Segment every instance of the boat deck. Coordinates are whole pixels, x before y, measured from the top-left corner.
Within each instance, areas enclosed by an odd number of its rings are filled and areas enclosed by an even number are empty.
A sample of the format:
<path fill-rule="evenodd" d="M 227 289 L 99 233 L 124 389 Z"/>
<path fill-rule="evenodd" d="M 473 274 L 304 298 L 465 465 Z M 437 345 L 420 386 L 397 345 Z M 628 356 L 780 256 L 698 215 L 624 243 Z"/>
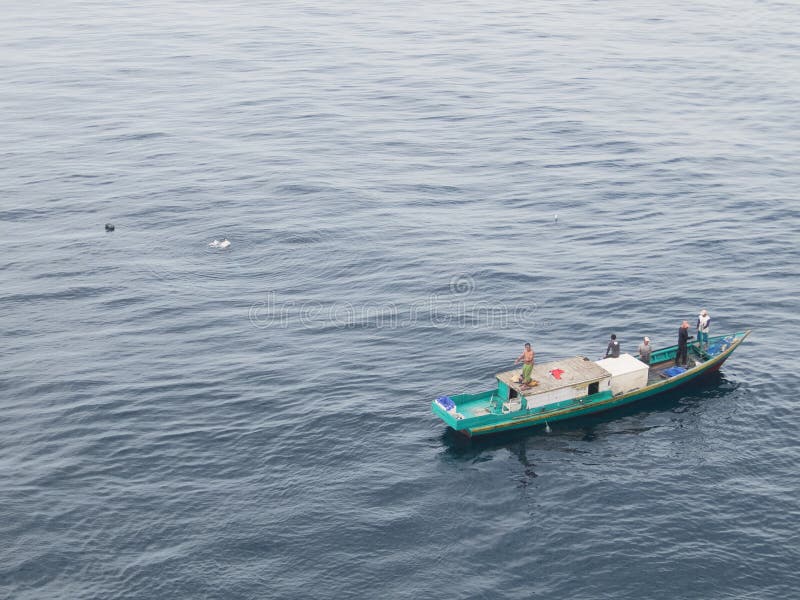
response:
<path fill-rule="evenodd" d="M 538 394 L 569 386 L 575 386 L 596 381 L 612 375 L 591 360 L 581 356 L 534 365 L 531 377 L 539 384 L 531 387 L 525 387 L 516 379 L 521 379 L 522 369 L 518 368 L 496 374 L 497 379 L 501 381 L 520 394 L 528 397 Z M 666 377 L 662 371 L 676 365 L 673 359 L 649 365 L 647 385 L 664 381 Z M 706 361 L 707 357 L 701 355 L 695 346 L 690 346 L 688 352 L 688 362 L 686 368 L 690 369 Z M 553 376 L 552 372 L 558 370 L 562 371 L 560 379 Z"/>
<path fill-rule="evenodd" d="M 668 377 L 663 374 L 663 371 L 677 365 L 674 360 L 670 360 L 650 365 L 647 385 L 662 382 Z M 688 351 L 688 360 L 685 368 L 690 369 L 705 362 L 708 358 L 701 356 L 696 347 L 690 347 Z"/>

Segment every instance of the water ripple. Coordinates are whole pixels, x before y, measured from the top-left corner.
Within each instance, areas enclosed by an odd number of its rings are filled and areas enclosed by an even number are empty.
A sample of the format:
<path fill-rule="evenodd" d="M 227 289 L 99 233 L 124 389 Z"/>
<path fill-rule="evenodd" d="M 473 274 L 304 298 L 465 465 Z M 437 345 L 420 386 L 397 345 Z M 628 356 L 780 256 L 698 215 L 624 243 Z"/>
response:
<path fill-rule="evenodd" d="M 36 10 L 9 3 L 0 26 L 3 53 L 0 184 L 4 250 L 0 312 L 5 327 L 0 428 L 0 596 L 12 598 L 416 598 L 446 595 L 470 598 L 792 598 L 798 587 L 795 373 L 798 268 L 797 81 L 799 9 L 791 3 L 552 3 L 287 3 L 264 6 L 245 0 L 221 6 L 180 2 L 107 3 L 100 0 Z M 556 426 L 472 441 L 453 435 L 430 415 L 427 402 L 437 394 L 488 389 L 494 373 L 510 365 L 525 340 L 532 340 L 541 359 L 601 353 L 612 330 L 630 352 L 645 333 L 659 345 L 673 344 L 678 323 L 709 307 L 716 331 L 754 327 L 754 333 L 718 376 L 639 406 Z M 524 319 L 495 318 L 498 312 L 525 308 Z M 221 237 L 232 242 L 224 252 L 208 245 Z"/>

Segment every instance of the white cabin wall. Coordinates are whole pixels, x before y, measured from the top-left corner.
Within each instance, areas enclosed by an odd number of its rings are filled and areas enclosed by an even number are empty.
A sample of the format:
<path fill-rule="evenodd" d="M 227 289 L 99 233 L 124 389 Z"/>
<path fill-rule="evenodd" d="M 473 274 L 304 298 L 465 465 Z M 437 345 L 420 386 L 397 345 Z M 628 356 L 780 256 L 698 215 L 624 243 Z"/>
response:
<path fill-rule="evenodd" d="M 611 388 L 614 395 L 626 393 L 646 386 L 648 379 L 648 370 L 643 370 L 627 373 L 614 375 L 611 379 Z"/>

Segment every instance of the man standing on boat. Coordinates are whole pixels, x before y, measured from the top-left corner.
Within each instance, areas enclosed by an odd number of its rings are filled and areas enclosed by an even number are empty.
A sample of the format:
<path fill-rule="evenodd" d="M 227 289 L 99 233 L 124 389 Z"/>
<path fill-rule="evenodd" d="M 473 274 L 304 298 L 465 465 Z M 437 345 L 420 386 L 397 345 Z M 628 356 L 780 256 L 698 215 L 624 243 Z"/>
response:
<path fill-rule="evenodd" d="M 608 344 L 605 356 L 604 358 L 608 358 L 610 357 L 614 358 L 618 358 L 620 354 L 620 343 L 616 339 L 616 334 L 611 334 L 609 343 Z"/>
<path fill-rule="evenodd" d="M 707 350 L 708 344 L 708 339 L 710 328 L 710 323 L 711 319 L 706 309 L 703 309 L 698 316 L 697 327 L 697 338 L 698 346 Z"/>
<path fill-rule="evenodd" d="M 642 343 L 639 345 L 638 350 L 640 360 L 646 364 L 650 365 L 650 360 L 652 349 L 650 345 L 650 337 L 645 336 Z"/>
<path fill-rule="evenodd" d="M 523 369 L 522 373 L 524 386 L 529 386 L 531 382 L 531 377 L 534 361 L 535 354 L 530 343 L 525 343 L 523 353 L 516 359 L 514 365 L 519 364 L 519 362 L 523 362 Z"/>
<path fill-rule="evenodd" d="M 675 359 L 675 365 L 686 366 L 688 361 L 688 355 L 687 348 L 688 340 L 694 336 L 688 336 L 689 326 L 689 322 L 684 320 L 679 328 L 678 337 L 678 347 Z"/>

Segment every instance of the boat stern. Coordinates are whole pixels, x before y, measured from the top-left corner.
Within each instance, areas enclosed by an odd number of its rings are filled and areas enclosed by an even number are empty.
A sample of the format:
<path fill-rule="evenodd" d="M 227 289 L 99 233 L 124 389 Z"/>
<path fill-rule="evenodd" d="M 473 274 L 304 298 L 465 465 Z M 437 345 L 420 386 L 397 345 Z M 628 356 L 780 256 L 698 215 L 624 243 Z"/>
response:
<path fill-rule="evenodd" d="M 460 429 L 459 425 L 464 416 L 457 412 L 457 408 L 454 402 L 450 396 L 441 396 L 431 402 L 431 412 L 442 420 L 450 427 L 456 430 Z"/>

